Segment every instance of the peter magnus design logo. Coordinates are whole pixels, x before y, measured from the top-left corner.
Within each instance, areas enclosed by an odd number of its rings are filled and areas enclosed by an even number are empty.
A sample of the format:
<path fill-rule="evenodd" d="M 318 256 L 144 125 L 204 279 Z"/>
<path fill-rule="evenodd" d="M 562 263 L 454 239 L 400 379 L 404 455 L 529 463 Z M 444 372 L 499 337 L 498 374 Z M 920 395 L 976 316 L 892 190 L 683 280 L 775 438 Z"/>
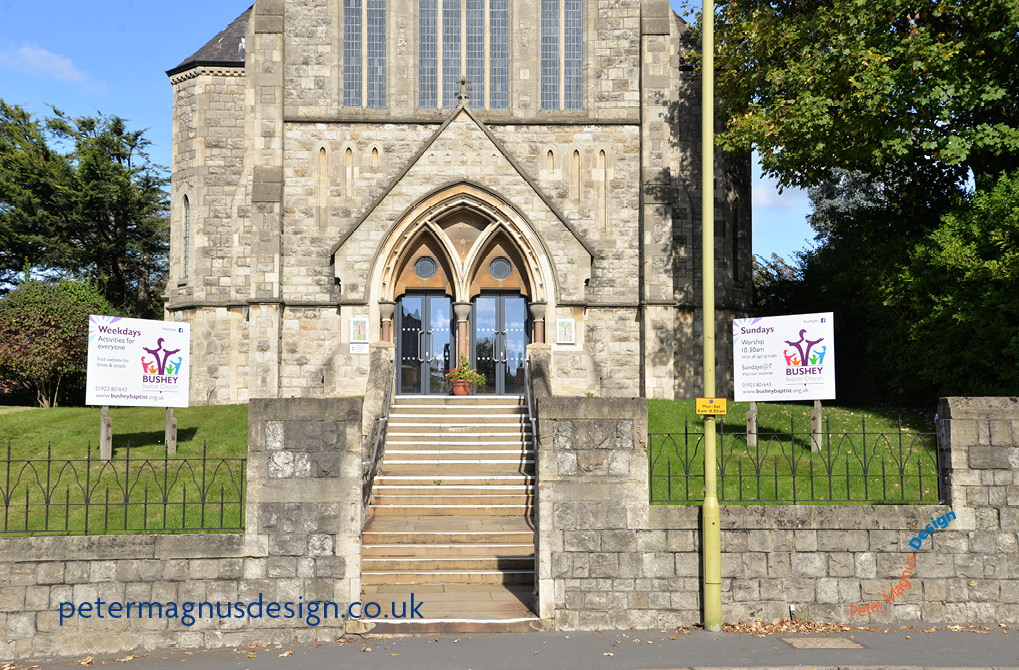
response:
<path fill-rule="evenodd" d="M 144 384 L 163 385 L 176 384 L 183 365 L 183 356 L 172 357 L 180 352 L 180 348 L 169 350 L 164 347 L 164 338 L 159 338 L 154 349 L 143 347 L 144 351 L 148 353 L 152 358 L 142 355 L 141 362 L 143 373 L 142 380 Z"/>

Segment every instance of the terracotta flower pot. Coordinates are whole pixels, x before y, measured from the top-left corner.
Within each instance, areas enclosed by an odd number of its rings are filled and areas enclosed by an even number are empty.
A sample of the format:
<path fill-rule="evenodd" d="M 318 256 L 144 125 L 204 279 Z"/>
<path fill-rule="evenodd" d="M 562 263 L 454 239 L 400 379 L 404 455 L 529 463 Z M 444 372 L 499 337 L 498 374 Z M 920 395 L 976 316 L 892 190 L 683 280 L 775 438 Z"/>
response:
<path fill-rule="evenodd" d="M 463 381 L 453 381 L 452 384 L 453 396 L 466 396 L 470 394 L 471 387 L 470 383 Z"/>

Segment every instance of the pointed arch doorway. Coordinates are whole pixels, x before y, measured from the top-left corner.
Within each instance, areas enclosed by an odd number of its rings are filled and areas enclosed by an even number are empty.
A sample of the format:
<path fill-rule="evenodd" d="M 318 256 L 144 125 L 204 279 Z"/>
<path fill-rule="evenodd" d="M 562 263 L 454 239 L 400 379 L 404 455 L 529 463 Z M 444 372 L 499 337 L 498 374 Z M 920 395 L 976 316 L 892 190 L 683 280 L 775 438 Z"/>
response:
<path fill-rule="evenodd" d="M 398 391 L 402 394 L 445 394 L 450 391 L 443 374 L 456 365 L 460 355 L 467 356 L 472 366 L 486 376 L 486 382 L 472 390 L 477 394 L 518 395 L 524 392 L 524 370 L 527 344 L 544 341 L 545 276 L 550 274 L 544 254 L 536 253 L 529 231 L 504 213 L 505 203 L 472 184 L 459 184 L 420 202 L 391 232 L 383 253 L 386 261 L 379 276 L 380 298 L 392 306 L 391 330 L 398 363 Z M 383 333 L 389 331 L 383 315 Z"/>

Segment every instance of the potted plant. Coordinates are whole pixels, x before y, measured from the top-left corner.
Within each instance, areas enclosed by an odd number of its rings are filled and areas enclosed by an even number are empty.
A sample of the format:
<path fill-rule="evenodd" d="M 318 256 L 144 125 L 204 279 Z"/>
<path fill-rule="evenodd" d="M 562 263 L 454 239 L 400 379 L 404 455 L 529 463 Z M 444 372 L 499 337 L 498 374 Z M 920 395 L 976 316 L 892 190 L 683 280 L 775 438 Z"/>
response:
<path fill-rule="evenodd" d="M 470 367 L 470 363 L 466 355 L 461 354 L 459 358 L 459 363 L 456 368 L 450 369 L 446 374 L 447 381 L 451 384 L 454 396 L 464 396 L 469 395 L 472 385 L 485 384 L 485 376 Z"/>

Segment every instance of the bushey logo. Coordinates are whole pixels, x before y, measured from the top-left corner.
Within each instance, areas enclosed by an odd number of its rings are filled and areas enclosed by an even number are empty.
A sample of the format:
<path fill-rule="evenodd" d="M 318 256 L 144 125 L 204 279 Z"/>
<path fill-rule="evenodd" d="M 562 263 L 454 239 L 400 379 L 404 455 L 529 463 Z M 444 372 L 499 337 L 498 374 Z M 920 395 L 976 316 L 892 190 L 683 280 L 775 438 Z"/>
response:
<path fill-rule="evenodd" d="M 151 355 L 151 359 L 144 355 L 140 356 L 143 370 L 143 383 L 172 384 L 177 382 L 177 376 L 182 368 L 183 362 L 183 356 L 172 357 L 180 352 L 180 349 L 169 350 L 163 347 L 164 338 L 159 338 L 154 349 L 143 347 L 144 351 Z"/>
<path fill-rule="evenodd" d="M 783 349 L 783 355 L 788 368 L 817 367 L 822 366 L 827 350 L 827 345 L 816 350 L 814 346 L 824 341 L 824 337 L 814 340 L 807 339 L 807 329 L 800 329 L 799 334 L 799 339 L 794 341 L 790 340 L 783 341 L 793 349 Z M 787 374 L 801 374 L 804 372 L 787 370 Z"/>

